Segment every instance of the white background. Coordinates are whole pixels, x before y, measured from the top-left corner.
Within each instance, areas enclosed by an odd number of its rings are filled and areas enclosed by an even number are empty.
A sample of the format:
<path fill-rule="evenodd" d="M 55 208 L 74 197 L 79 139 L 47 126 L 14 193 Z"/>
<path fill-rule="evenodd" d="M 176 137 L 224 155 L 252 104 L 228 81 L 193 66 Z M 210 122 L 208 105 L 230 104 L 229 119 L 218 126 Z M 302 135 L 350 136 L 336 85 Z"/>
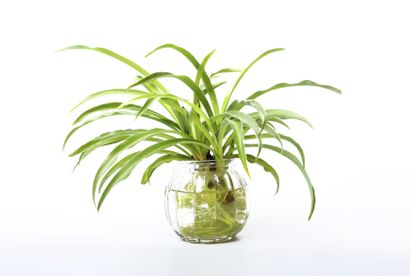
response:
<path fill-rule="evenodd" d="M 413 112 L 414 30 L 412 1 L 211 1 L 41 1 L 1 1 L 0 8 L 1 41 L 0 46 L 1 131 L 0 140 L 0 275 L 268 275 L 409 276 L 410 211 L 409 200 L 410 184 L 414 182 Z M 243 67 L 264 50 L 281 46 L 288 50 L 273 55 L 254 66 L 235 94 L 240 97 L 279 82 L 292 82 L 308 79 L 337 86 L 343 90 L 343 96 L 313 88 L 294 88 L 263 96 L 262 101 L 267 107 L 292 109 L 308 117 L 314 123 L 315 131 L 293 122 L 292 133 L 305 148 L 308 170 L 316 187 L 317 203 L 315 215 L 309 223 L 306 219 L 309 203 L 306 185 L 298 171 L 280 158 L 265 154 L 280 171 L 282 183 L 280 194 L 274 197 L 272 178 L 257 168 L 252 168 L 251 199 L 251 216 L 238 241 L 219 245 L 195 245 L 181 242 L 165 221 L 163 207 L 163 191 L 168 175 L 168 169 L 160 170 L 151 186 L 139 185 L 140 169 L 113 191 L 99 215 L 94 209 L 90 195 L 92 176 L 105 152 L 93 154 L 73 175 L 71 169 L 75 162 L 61 151 L 61 144 L 74 116 L 67 111 L 86 95 L 103 89 L 126 86 L 134 79 L 135 71 L 111 59 L 92 52 L 75 51 L 55 54 L 56 50 L 74 43 L 106 47 L 124 54 L 150 70 L 195 74 L 181 56 L 167 49 L 145 60 L 146 52 L 164 43 L 176 43 L 189 49 L 200 59 L 212 49 L 217 51 L 207 69 L 212 71 L 221 67 Z M 69 145 L 70 150 L 103 129 L 130 127 L 154 127 L 143 121 L 109 121 L 79 134 Z"/>

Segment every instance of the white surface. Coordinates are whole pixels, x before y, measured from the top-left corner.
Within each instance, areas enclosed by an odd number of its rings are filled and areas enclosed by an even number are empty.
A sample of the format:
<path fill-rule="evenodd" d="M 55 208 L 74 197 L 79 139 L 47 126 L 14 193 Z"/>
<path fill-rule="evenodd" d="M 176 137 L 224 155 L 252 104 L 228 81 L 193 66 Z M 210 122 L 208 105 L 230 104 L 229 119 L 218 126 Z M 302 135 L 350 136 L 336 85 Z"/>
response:
<path fill-rule="evenodd" d="M 409 186 L 414 183 L 413 84 L 414 44 L 411 38 L 415 24 L 409 1 L 267 1 L 228 2 L 211 1 L 201 4 L 191 1 L 148 1 L 41 1 L 0 2 L 0 19 L 2 38 L 0 56 L 1 100 L 0 117 L 2 129 L 0 139 L 1 164 L 0 199 L 0 275 L 216 275 L 405 276 L 409 274 Z M 344 95 L 340 96 L 315 89 L 294 89 L 263 97 L 267 107 L 281 107 L 298 111 L 314 122 L 315 132 L 293 122 L 293 134 L 305 148 L 308 170 L 317 189 L 317 209 L 312 221 L 306 222 L 309 200 L 305 183 L 297 171 L 281 159 L 275 158 L 275 165 L 281 170 L 282 192 L 274 198 L 272 178 L 253 167 L 251 216 L 238 241 L 219 245 L 194 245 L 181 242 L 166 224 L 163 209 L 163 188 L 167 173 L 160 173 L 152 186 L 137 185 L 139 175 L 119 185 L 112 193 L 99 216 L 93 209 L 90 190 L 93 174 L 103 153 L 93 155 L 72 175 L 71 168 L 74 163 L 59 150 L 72 118 L 66 111 L 88 93 L 111 87 L 123 87 L 134 79 L 134 71 L 103 56 L 90 52 L 70 52 L 54 55 L 53 51 L 71 44 L 82 44 L 107 47 L 130 57 L 151 70 L 187 73 L 192 70 L 179 55 L 167 50 L 147 59 L 142 56 L 158 45 L 169 42 L 185 46 L 201 58 L 213 48 L 218 49 L 207 70 L 225 66 L 242 67 L 262 51 L 274 47 L 285 47 L 287 51 L 276 54 L 255 66 L 234 95 L 241 97 L 279 82 L 292 82 L 307 79 L 335 85 L 343 90 Z M 81 134 L 71 142 L 71 148 L 95 134 L 99 128 L 131 126 L 131 121 L 109 121 Z"/>

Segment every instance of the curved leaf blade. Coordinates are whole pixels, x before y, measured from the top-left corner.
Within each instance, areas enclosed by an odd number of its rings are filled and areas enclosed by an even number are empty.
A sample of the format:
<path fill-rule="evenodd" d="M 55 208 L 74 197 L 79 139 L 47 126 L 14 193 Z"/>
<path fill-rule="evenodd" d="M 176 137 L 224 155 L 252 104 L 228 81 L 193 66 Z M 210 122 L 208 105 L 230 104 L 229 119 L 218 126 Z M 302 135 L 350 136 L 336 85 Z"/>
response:
<path fill-rule="evenodd" d="M 99 97 L 107 95 L 121 94 L 132 95 L 137 96 L 150 94 L 148 92 L 140 91 L 142 90 L 128 89 L 111 89 L 109 90 L 105 90 L 97 92 L 94 93 L 89 95 L 80 102 L 69 111 L 73 111 L 86 102 Z"/>
<path fill-rule="evenodd" d="M 281 83 L 274 85 L 267 89 L 258 91 L 254 93 L 246 99 L 253 99 L 257 98 L 262 95 L 272 91 L 277 90 L 282 88 L 300 86 L 311 86 L 323 88 L 332 91 L 336 93 L 341 94 L 341 90 L 332 86 L 327 85 L 323 84 L 319 84 L 315 82 L 308 80 L 303 80 L 302 82 L 296 83 L 288 84 L 290 83 Z"/>
<path fill-rule="evenodd" d="M 228 110 L 225 114 L 238 120 L 243 124 L 247 125 L 249 128 L 253 130 L 255 135 L 257 138 L 259 145 L 258 149 L 257 156 L 259 156 L 262 149 L 262 140 L 260 136 L 261 131 L 256 121 L 249 115 L 239 111 L 233 110 L 229 111 Z"/>
<path fill-rule="evenodd" d="M 265 171 L 271 174 L 274 178 L 277 186 L 275 194 L 276 194 L 279 192 L 280 186 L 280 181 L 279 176 L 276 170 L 268 163 L 264 160 L 255 156 L 249 154 L 247 155 L 248 159 L 248 162 L 260 165 L 264 170 Z"/>
<path fill-rule="evenodd" d="M 150 146 L 143 150 L 133 155 L 129 160 L 125 162 L 124 166 L 120 168 L 108 184 L 102 194 L 97 205 L 97 209 L 100 210 L 101 207 L 108 194 L 115 185 L 129 176 L 132 171 L 143 159 L 148 157 L 162 150 L 175 145 L 176 144 L 192 143 L 197 144 L 201 146 L 207 147 L 206 145 L 200 142 L 190 139 L 173 139 L 171 140 L 159 142 Z"/>
<path fill-rule="evenodd" d="M 243 127 L 241 122 L 228 119 L 226 119 L 232 128 L 235 134 L 236 145 L 237 147 L 238 153 L 238 157 L 239 157 L 241 161 L 245 171 L 250 178 L 249 168 L 248 167 L 247 160 L 247 156 L 245 152 L 244 137 Z"/>
<path fill-rule="evenodd" d="M 228 68 L 224 68 L 222 69 L 221 69 L 215 72 L 210 75 L 210 78 L 213 78 L 221 74 L 226 73 L 232 73 L 241 72 L 241 70 L 240 69 Z"/>
<path fill-rule="evenodd" d="M 227 108 L 228 103 L 232 95 L 239 83 L 241 81 L 244 76 L 252 66 L 264 57 L 272 53 L 284 50 L 283 48 L 275 48 L 266 51 L 260 55 L 245 68 L 240 74 L 233 85 L 230 90 L 225 97 L 222 107 L 222 112 L 224 112 Z"/>
<path fill-rule="evenodd" d="M 303 150 L 299 143 L 297 142 L 292 138 L 288 136 L 281 134 L 280 135 L 281 139 L 288 141 L 290 143 L 296 148 L 300 155 L 303 167 L 305 168 L 305 155 Z"/>
<path fill-rule="evenodd" d="M 71 157 L 79 154 L 85 152 L 89 152 L 101 146 L 119 142 L 126 139 L 132 135 L 134 135 L 139 130 L 117 130 L 115 131 L 107 132 L 100 135 L 94 138 L 81 146 L 76 150 L 69 155 Z"/>
<path fill-rule="evenodd" d="M 202 61 L 198 69 L 195 81 L 196 85 L 200 86 L 199 85 L 200 81 L 204 72 L 205 72 L 205 68 L 207 64 L 207 63 L 211 57 L 215 52 L 217 50 L 212 50 Z"/>
<path fill-rule="evenodd" d="M 278 153 L 278 154 L 282 155 L 288 159 L 297 166 L 303 175 L 307 183 L 310 195 L 311 201 L 311 205 L 308 220 L 310 220 L 314 212 L 316 199 L 314 186 L 312 184 L 307 172 L 295 155 L 287 151 L 287 150 L 283 151 L 278 147 L 266 144 L 263 144 L 263 147 Z M 256 147 L 259 145 L 255 144 L 247 144 L 244 146 L 249 147 Z"/>
<path fill-rule="evenodd" d="M 94 202 L 95 204 L 95 195 L 97 190 L 97 186 L 100 179 L 110 166 L 114 164 L 118 158 L 121 153 L 130 148 L 147 139 L 155 136 L 159 134 L 167 132 L 166 130 L 162 129 L 153 129 L 149 130 L 146 130 L 133 135 L 115 147 L 107 157 L 102 163 L 97 172 L 94 178 L 92 192 Z M 102 182 L 99 188 L 100 190 L 103 184 Z"/>
<path fill-rule="evenodd" d="M 189 156 L 178 154 L 170 154 L 168 155 L 164 155 L 155 160 L 152 164 L 148 166 L 146 170 L 144 172 L 141 180 L 141 184 L 145 184 L 149 182 L 151 177 L 155 170 L 157 170 L 161 165 L 174 161 L 192 160 Z"/>
<path fill-rule="evenodd" d="M 165 44 L 158 47 L 146 55 L 146 57 L 161 49 L 167 49 L 169 48 L 174 50 L 178 52 L 184 56 L 196 69 L 197 70 L 199 70 L 200 66 L 200 65 L 196 58 L 188 51 L 182 47 L 172 44 Z M 202 74 L 202 78 L 204 85 L 205 83 L 206 90 L 211 100 L 213 107 L 213 109 L 215 113 L 219 113 L 219 105 L 217 101 L 216 95 L 214 91 L 214 87 L 213 87 L 209 77 L 203 69 Z"/>
<path fill-rule="evenodd" d="M 189 77 L 182 75 L 177 75 L 167 72 L 157 72 L 152 74 L 151 74 L 133 84 L 128 88 L 130 88 L 143 84 L 156 79 L 162 78 L 166 78 L 168 77 L 178 79 L 191 89 L 200 101 L 205 109 L 208 115 L 212 117 L 213 113 L 209 103 L 206 98 L 204 94 L 201 90 Z"/>
<path fill-rule="evenodd" d="M 308 119 L 301 115 L 292 111 L 280 109 L 268 109 L 270 110 L 266 110 L 267 117 L 269 118 L 276 117 L 280 119 L 293 119 L 301 121 L 305 123 L 311 127 L 312 128 L 313 128 L 312 124 L 308 121 Z"/>
<path fill-rule="evenodd" d="M 150 95 L 140 96 L 132 99 L 122 105 L 123 106 L 125 106 L 135 101 L 140 99 L 147 98 L 172 99 L 177 101 L 182 102 L 189 106 L 198 114 L 205 120 L 206 124 L 212 133 L 215 133 L 213 126 L 209 117 L 203 112 L 201 108 L 200 108 L 196 105 L 190 102 L 185 99 L 179 97 L 172 94 L 159 94 L 157 95 Z"/>
<path fill-rule="evenodd" d="M 66 145 L 69 140 L 73 135 L 76 132 L 80 129 L 89 124 L 98 120 L 109 117 L 121 115 L 134 115 L 134 113 L 126 111 L 120 111 L 118 112 L 113 112 L 105 113 L 88 120 L 83 122 L 83 123 L 78 126 L 73 128 L 67 135 L 65 138 L 63 145 L 63 150 L 65 149 Z"/>
<path fill-rule="evenodd" d="M 112 51 L 108 49 L 99 47 L 90 47 L 83 45 L 73 45 L 68 47 L 58 50 L 58 52 L 77 49 L 80 50 L 89 50 L 99 52 L 106 55 L 116 59 L 129 66 L 133 68 L 139 72 L 144 75 L 147 75 L 148 73 L 147 71 L 136 63 L 123 56 Z"/>

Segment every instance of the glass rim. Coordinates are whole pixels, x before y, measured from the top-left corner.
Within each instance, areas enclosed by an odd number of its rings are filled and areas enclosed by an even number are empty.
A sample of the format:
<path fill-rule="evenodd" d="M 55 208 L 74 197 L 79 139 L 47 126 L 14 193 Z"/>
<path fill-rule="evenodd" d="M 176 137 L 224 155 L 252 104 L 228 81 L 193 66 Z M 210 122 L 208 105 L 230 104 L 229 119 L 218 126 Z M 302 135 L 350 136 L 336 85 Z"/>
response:
<path fill-rule="evenodd" d="M 215 165 L 219 163 L 221 161 L 215 160 L 176 160 L 175 163 L 180 164 L 197 165 L 204 165 L 202 164 L 211 165 Z M 224 164 L 229 164 L 238 159 L 236 158 L 232 158 L 228 159 L 223 159 Z"/>

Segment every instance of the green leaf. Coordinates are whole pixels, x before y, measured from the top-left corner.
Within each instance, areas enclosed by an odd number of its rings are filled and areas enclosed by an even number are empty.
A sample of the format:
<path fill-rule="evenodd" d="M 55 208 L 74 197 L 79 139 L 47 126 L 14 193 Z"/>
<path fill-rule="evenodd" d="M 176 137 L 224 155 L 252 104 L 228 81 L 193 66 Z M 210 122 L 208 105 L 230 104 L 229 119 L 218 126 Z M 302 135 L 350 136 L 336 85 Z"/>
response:
<path fill-rule="evenodd" d="M 166 72 L 154 72 L 156 73 L 152 73 L 144 77 L 140 78 L 138 78 L 138 80 L 128 87 L 128 89 L 132 89 L 134 87 L 145 84 L 150 83 L 162 77 L 174 75 L 172 73 Z M 156 93 L 151 93 L 154 94 L 158 94 Z"/>
<path fill-rule="evenodd" d="M 262 125 L 261 129 L 263 129 L 267 120 L 267 114 L 265 110 L 262 106 L 261 104 L 254 100 L 246 100 L 242 101 L 235 101 L 229 106 L 228 110 L 240 110 L 244 107 L 246 106 L 250 106 L 257 110 L 258 113 L 261 120 Z"/>
<path fill-rule="evenodd" d="M 249 128 L 253 130 L 255 135 L 257 138 L 259 145 L 258 149 L 257 156 L 259 156 L 262 149 L 262 140 L 260 136 L 260 129 L 256 121 L 250 116 L 249 115 L 239 111 L 233 110 L 225 112 L 227 115 L 238 120 L 243 124 L 247 125 Z"/>
<path fill-rule="evenodd" d="M 289 142 L 296 148 L 299 153 L 300 154 L 303 167 L 305 167 L 305 155 L 303 150 L 299 143 L 298 143 L 292 138 L 288 136 L 281 134 L 280 135 L 281 139 L 285 140 Z"/>
<path fill-rule="evenodd" d="M 278 141 L 280 145 L 282 150 L 283 150 L 283 145 L 282 141 L 281 136 L 273 127 L 271 124 L 267 124 L 264 128 L 267 133 L 268 133 Z"/>
<path fill-rule="evenodd" d="M 73 45 L 60 50 L 58 52 L 69 50 L 77 49 L 86 50 L 90 50 L 98 52 L 106 55 L 116 59 L 117 60 L 131 67 L 139 72 L 145 76 L 149 74 L 147 71 L 136 63 L 123 56 L 120 55 L 108 49 L 97 47 L 90 47 L 82 45 Z M 154 92 L 159 89 L 160 89 L 165 92 L 167 92 L 166 88 L 156 81 L 155 84 L 150 85 L 146 87 L 153 92 Z"/>
<path fill-rule="evenodd" d="M 121 111 L 119 112 L 113 112 L 105 113 L 83 122 L 82 124 L 78 126 L 73 128 L 67 135 L 65 138 L 63 145 L 63 149 L 64 149 L 71 136 L 77 131 L 83 127 L 91 123 L 104 118 L 120 115 L 133 115 L 135 114 L 127 111 Z"/>
<path fill-rule="evenodd" d="M 230 110 L 239 110 L 241 109 L 240 105 L 240 101 L 236 100 L 235 100 L 228 106 L 227 110 L 229 111 Z"/>
<path fill-rule="evenodd" d="M 90 115 L 98 112 L 112 110 L 117 109 L 120 111 L 122 110 L 118 108 L 120 104 L 119 102 L 108 102 L 110 103 L 106 103 L 99 105 L 95 106 L 83 112 L 74 120 L 73 125 L 77 124 Z M 131 109 L 131 111 L 134 111 L 136 109 Z"/>
<path fill-rule="evenodd" d="M 150 129 L 152 130 L 147 130 L 140 132 L 138 132 L 127 139 L 112 150 L 111 152 L 103 162 L 99 168 L 96 174 L 94 179 L 92 193 L 94 202 L 95 204 L 95 195 L 98 183 L 100 179 L 110 166 L 114 164 L 121 153 L 130 148 L 136 145 L 140 142 L 145 140 L 158 134 L 168 132 L 163 129 Z M 102 187 L 103 183 L 101 183 L 100 188 Z"/>
<path fill-rule="evenodd" d="M 144 104 L 139 110 L 136 115 L 136 118 L 134 119 L 137 119 L 145 113 L 148 109 L 155 99 L 150 99 L 148 100 L 147 100 Z"/>
<path fill-rule="evenodd" d="M 91 100 L 96 98 L 99 97 L 107 95 L 115 95 L 124 94 L 138 96 L 143 95 L 147 95 L 150 93 L 139 90 L 129 89 L 109 89 L 111 90 L 107 90 L 101 91 L 91 94 L 85 98 L 74 107 L 70 110 L 72 111 L 74 110 L 84 103 Z"/>
<path fill-rule="evenodd" d="M 293 154 L 286 150 L 283 151 L 278 147 L 266 144 L 263 144 L 264 149 L 268 149 L 278 153 L 278 154 L 282 155 L 288 159 L 297 166 L 303 175 L 307 183 L 309 189 L 311 200 L 311 206 L 308 218 L 310 220 L 313 214 L 315 207 L 315 191 L 310 179 L 305 169 L 301 163 L 294 154 Z M 247 144 L 244 146 L 249 147 L 256 147 L 259 145 L 255 144 Z"/>
<path fill-rule="evenodd" d="M 212 84 L 213 88 L 215 89 L 223 85 L 224 84 L 226 84 L 226 81 L 222 81 L 217 83 Z M 200 86 L 202 90 L 205 94 L 207 93 L 206 88 L 202 85 Z"/>
<path fill-rule="evenodd" d="M 257 156 L 259 156 L 262 148 L 262 141 L 260 135 L 261 130 L 260 129 L 256 121 L 249 115 L 239 111 L 235 110 L 230 110 L 226 112 L 216 115 L 210 119 L 215 120 L 216 120 L 222 117 L 226 117 L 227 116 L 238 120 L 243 124 L 247 126 L 248 126 L 248 130 L 251 129 L 255 132 L 254 133 L 258 140 L 259 145 L 258 150 Z M 224 137 L 223 132 L 222 132 L 220 137 Z"/>
<path fill-rule="evenodd" d="M 109 178 L 110 177 L 124 166 L 131 160 L 139 153 L 142 151 L 136 151 L 138 152 L 134 152 L 127 155 L 113 165 L 102 178 L 101 181 L 101 183 L 105 183 Z M 101 189 L 100 187 L 99 190 Z"/>
<path fill-rule="evenodd" d="M 144 184 L 148 183 L 154 171 L 162 165 L 168 163 L 172 161 L 191 160 L 193 159 L 189 157 L 188 156 L 179 154 L 175 154 L 175 155 L 170 154 L 168 155 L 164 155 L 155 160 L 151 165 L 147 167 L 147 168 L 144 172 L 142 178 L 141 183 Z"/>
<path fill-rule="evenodd" d="M 127 115 L 133 115 L 144 108 L 144 107 L 132 104 L 124 106 L 121 109 L 120 106 L 124 103 L 120 102 L 111 102 L 101 105 L 95 106 L 85 111 L 80 115 L 77 118 L 72 124 L 76 124 L 80 122 L 88 116 L 95 113 L 110 110 L 114 110 L 121 113 L 125 111 Z M 140 116 L 157 121 L 173 129 L 179 130 L 177 129 L 181 128 L 173 121 L 169 119 L 163 115 L 147 108 L 145 108 Z"/>
<path fill-rule="evenodd" d="M 192 117 L 192 119 L 191 123 L 193 124 L 195 132 L 196 137 L 200 139 L 203 137 L 207 140 L 204 141 L 208 141 L 211 146 L 212 146 L 214 151 L 214 155 L 217 157 L 221 155 L 220 153 L 221 153 L 220 145 L 218 145 L 218 143 L 215 139 L 215 137 L 211 135 L 207 128 L 201 123 L 197 117 Z M 203 134 L 199 137 L 198 133 Z"/>
<path fill-rule="evenodd" d="M 154 144 L 139 152 L 134 155 L 121 167 L 108 184 L 102 194 L 99 200 L 97 208 L 99 210 L 108 194 L 115 185 L 129 176 L 134 168 L 144 159 L 163 150 L 176 144 L 180 144 L 191 143 L 197 144 L 201 146 L 209 148 L 209 147 L 202 143 L 191 139 L 171 139 L 173 140 L 164 141 Z"/>
<path fill-rule="evenodd" d="M 125 106 L 121 109 L 118 107 L 123 103 L 119 102 L 111 102 L 105 104 L 99 105 L 91 108 L 87 110 L 77 117 L 73 124 L 79 123 L 87 117 L 92 114 L 99 112 L 111 110 L 118 110 L 120 111 L 105 113 L 83 122 L 82 124 L 78 126 L 73 128 L 68 134 L 65 139 L 63 145 L 63 150 L 72 135 L 80 129 L 85 126 L 100 119 L 113 116 L 122 115 L 129 115 L 133 116 L 143 107 L 131 104 Z M 164 116 L 147 108 L 141 116 L 158 122 L 165 125 L 174 130 L 178 130 L 181 128 L 175 122 L 170 120 Z"/>
<path fill-rule="evenodd" d="M 270 110 L 266 110 L 267 118 L 276 118 L 274 117 L 281 119 L 293 119 L 301 121 L 305 123 L 311 127 L 312 129 L 313 127 L 309 121 L 303 116 L 296 113 L 292 111 L 279 109 L 268 109 Z"/>
<path fill-rule="evenodd" d="M 290 127 L 282 120 L 276 117 L 268 118 L 267 116 L 267 121 L 270 122 L 276 122 L 284 126 L 288 129 L 290 129 Z"/>
<path fill-rule="evenodd" d="M 158 47 L 146 55 L 146 57 L 161 49 L 167 49 L 169 48 L 179 52 L 180 53 L 199 71 L 200 65 L 196 58 L 188 51 L 182 47 L 172 44 L 165 44 L 163 45 Z M 208 93 L 212 103 L 213 109 L 216 114 L 219 113 L 219 107 L 214 89 L 209 78 L 209 77 L 203 69 L 202 74 L 202 79 L 205 85 L 207 93 Z M 211 116 L 213 115 L 208 115 Z"/>
<path fill-rule="evenodd" d="M 228 120 L 224 120 L 221 124 L 219 128 L 218 139 L 219 142 L 222 147 L 224 146 L 222 142 L 225 137 L 225 136 L 228 131 L 229 126 L 229 122 Z"/>
<path fill-rule="evenodd" d="M 187 59 L 197 68 L 199 65 L 199 64 L 195 57 L 188 51 L 182 47 L 172 44 L 165 44 L 156 48 L 147 54 L 145 57 L 147 57 L 151 55 L 157 51 L 161 49 L 166 49 L 168 48 L 173 49 L 177 51 L 183 55 Z"/>
<path fill-rule="evenodd" d="M 222 69 L 221 69 L 211 74 L 210 77 L 213 78 L 218 75 L 221 74 L 226 73 L 230 73 L 241 72 L 241 70 L 239 69 L 228 68 L 224 68 Z"/>
<path fill-rule="evenodd" d="M 79 154 L 83 152 L 89 152 L 101 146 L 119 142 L 126 139 L 132 135 L 136 134 L 138 130 L 117 130 L 115 131 L 107 132 L 100 135 L 89 141 L 81 146 L 76 150 L 69 155 L 71 157 Z"/>
<path fill-rule="evenodd" d="M 82 45 L 74 45 L 62 49 L 57 52 L 59 52 L 69 50 L 79 49 L 96 51 L 106 55 L 114 58 L 129 66 L 133 68 L 139 72 L 144 75 L 148 75 L 148 72 L 140 66 L 134 62 L 108 49 L 97 47 L 90 47 Z"/>
<path fill-rule="evenodd" d="M 259 134 L 260 129 L 256 121 L 250 116 L 249 115 L 239 111 L 233 110 L 229 111 L 228 110 L 225 114 L 240 121 L 251 129 L 257 134 Z"/>
<path fill-rule="evenodd" d="M 160 95 L 149 95 L 141 96 L 134 98 L 123 104 L 123 105 L 127 105 L 134 101 L 139 100 L 145 98 L 150 98 L 169 99 L 173 99 L 184 103 L 188 105 L 205 120 L 206 123 L 212 133 L 215 133 L 213 126 L 210 119 L 209 118 L 198 106 L 182 98 L 175 96 L 172 94 L 162 94 L 164 95 L 158 94 Z"/>
<path fill-rule="evenodd" d="M 135 83 L 128 88 L 131 88 L 150 81 L 161 78 L 168 78 L 166 77 L 174 78 L 179 80 L 189 87 L 195 94 L 202 104 L 206 111 L 209 116 L 213 116 L 213 113 L 208 101 L 207 100 L 204 94 L 201 90 L 189 77 L 180 75 L 175 75 L 171 73 L 167 72 L 158 72 L 151 74 Z"/>
<path fill-rule="evenodd" d="M 260 165 L 265 171 L 271 174 L 274 178 L 276 182 L 277 186 L 275 194 L 276 194 L 279 192 L 280 184 L 279 176 L 276 170 L 264 160 L 255 156 L 248 154 L 247 153 L 248 162 Z"/>
<path fill-rule="evenodd" d="M 236 145 L 237 147 L 238 153 L 238 157 L 239 157 L 246 172 L 249 177 L 250 177 L 249 169 L 248 167 L 247 160 L 247 156 L 245 152 L 244 138 L 243 127 L 241 122 L 228 119 L 224 119 L 229 123 L 233 130 L 235 134 Z"/>
<path fill-rule="evenodd" d="M 303 167 L 305 167 L 305 155 L 303 150 L 299 143 L 297 142 L 292 138 L 288 136 L 278 133 L 280 139 L 284 140 L 290 143 L 296 148 L 300 155 Z M 261 134 L 261 136 L 263 139 L 270 138 L 276 138 L 274 134 Z M 254 135 L 247 135 L 246 137 L 245 135 L 245 140 L 256 139 L 256 136 Z M 283 151 L 283 149 L 281 146 L 281 150 Z"/>
<path fill-rule="evenodd" d="M 305 80 L 298 83 L 288 84 L 290 83 L 281 83 L 274 85 L 267 89 L 258 91 L 249 96 L 248 99 L 254 99 L 262 95 L 275 90 L 288 87 L 303 86 L 313 86 L 322 88 L 341 94 L 341 90 L 332 86 L 321 84 L 308 80 Z"/>
<path fill-rule="evenodd" d="M 99 136 L 91 140 L 85 144 L 78 148 L 77 153 L 75 152 L 69 155 L 70 157 L 75 156 L 79 154 L 79 157 L 74 169 L 81 163 L 81 161 L 98 148 L 118 143 L 128 138 L 129 137 L 127 133 L 128 130 L 118 130 L 119 132 L 124 131 L 125 133 L 126 134 L 115 135 L 115 133 L 112 137 L 111 135 L 106 136 L 106 134 L 114 133 L 118 131 L 115 131 L 111 132 L 102 134 Z M 137 131 L 135 130 L 130 130 L 133 131 Z"/>
<path fill-rule="evenodd" d="M 144 91 L 132 89 L 109 89 L 111 90 L 106 90 L 94 93 L 90 95 L 83 100 L 74 107 L 71 111 L 72 111 L 77 108 L 84 103 L 91 100 L 96 98 L 99 97 L 107 95 L 119 95 L 123 94 L 137 96 L 148 95 L 155 94 L 153 93 L 149 93 Z M 175 114 L 171 109 L 178 105 L 177 103 L 173 102 L 169 102 L 167 103 L 161 102 L 162 106 L 168 111 L 177 122 L 180 122 L 180 114 Z"/>
<path fill-rule="evenodd" d="M 222 112 L 224 112 L 227 108 L 228 103 L 234 91 L 238 85 L 241 80 L 251 67 L 257 62 L 264 57 L 272 53 L 284 50 L 283 48 L 276 48 L 266 51 L 260 55 L 245 68 L 240 74 L 233 85 L 230 90 L 225 97 L 222 107 Z"/>
<path fill-rule="evenodd" d="M 211 57 L 215 52 L 215 50 L 212 50 L 202 61 L 202 62 L 199 67 L 197 73 L 195 82 L 199 87 L 200 79 L 201 79 L 204 72 L 205 72 L 205 68 L 207 63 Z"/>

